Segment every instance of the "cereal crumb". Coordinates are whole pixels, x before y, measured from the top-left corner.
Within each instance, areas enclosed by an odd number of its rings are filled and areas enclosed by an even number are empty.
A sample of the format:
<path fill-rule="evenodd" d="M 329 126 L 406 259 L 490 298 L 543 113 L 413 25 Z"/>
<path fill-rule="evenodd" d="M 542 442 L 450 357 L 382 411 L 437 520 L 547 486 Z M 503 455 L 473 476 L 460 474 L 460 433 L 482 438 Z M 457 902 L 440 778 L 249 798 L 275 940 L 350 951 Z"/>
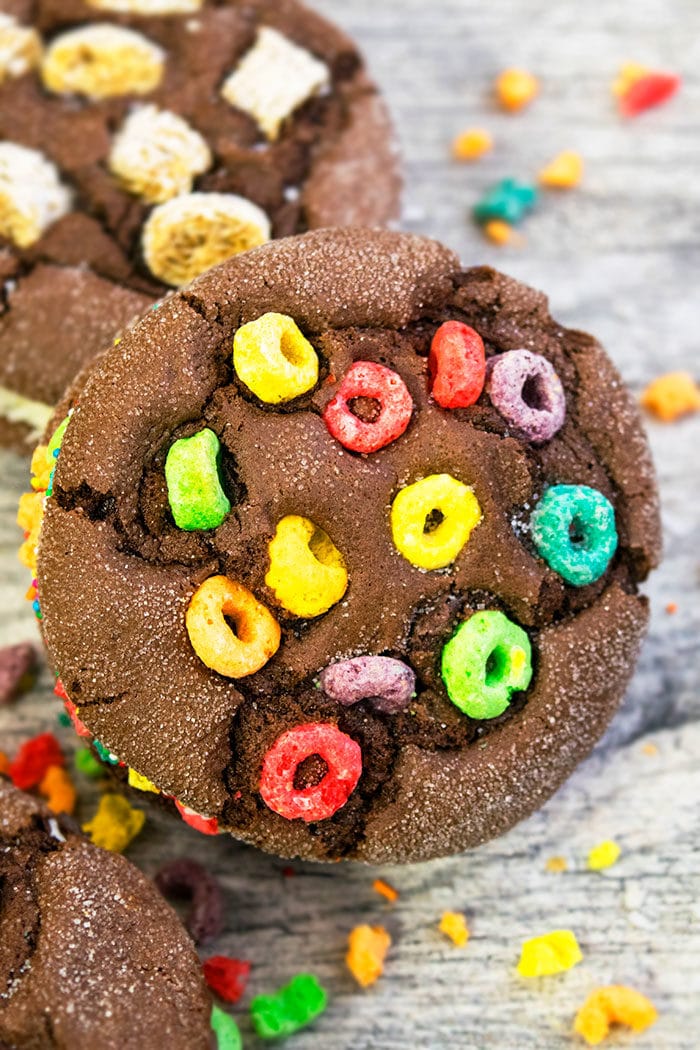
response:
<path fill-rule="evenodd" d="M 641 397 L 641 403 L 653 416 L 664 422 L 671 422 L 700 409 L 700 389 L 692 376 L 686 372 L 676 372 L 663 375 L 652 381 L 644 390 Z"/>
<path fill-rule="evenodd" d="M 394 903 L 399 897 L 399 893 L 393 886 L 382 879 L 379 878 L 374 880 L 373 885 L 374 890 L 388 901 Z"/>
<path fill-rule="evenodd" d="M 611 985 L 604 987 L 596 988 L 588 997 L 577 1013 L 574 1022 L 574 1031 L 582 1037 L 589 1046 L 596 1046 L 604 1041 L 613 1025 L 621 1025 L 630 1028 L 633 1032 L 640 1033 L 655 1023 L 659 1015 L 649 999 L 633 988 L 620 985 Z"/>
<path fill-rule="evenodd" d="M 452 155 L 455 160 L 464 161 L 475 161 L 493 149 L 493 139 L 489 132 L 484 129 L 475 127 L 467 129 L 459 134 L 454 140 L 452 146 Z"/>
<path fill-rule="evenodd" d="M 527 940 L 522 945 L 521 957 L 517 969 L 521 977 L 535 977 L 548 976 L 567 971 L 582 961 L 583 957 L 576 937 L 571 930 L 556 930 L 547 934 Z"/>
<path fill-rule="evenodd" d="M 515 68 L 511 68 L 502 72 L 498 77 L 496 83 L 496 97 L 503 108 L 511 112 L 519 111 L 531 103 L 538 93 L 539 87 L 537 79 L 528 71 Z"/>
<path fill-rule="evenodd" d="M 621 850 L 618 844 L 612 840 L 605 840 L 594 847 L 589 851 L 587 863 L 589 869 L 594 871 L 603 870 L 612 866 L 616 863 L 621 854 Z"/>
<path fill-rule="evenodd" d="M 368 987 L 382 975 L 384 960 L 391 944 L 391 938 L 385 928 L 380 926 L 359 925 L 352 930 L 349 936 L 346 958 L 347 965 L 357 982 L 363 987 Z"/>
<path fill-rule="evenodd" d="M 546 187 L 564 189 L 573 188 L 579 185 L 583 178 L 584 166 L 581 155 L 573 151 L 564 151 L 557 156 L 539 172 L 539 182 Z"/>
<path fill-rule="evenodd" d="M 556 873 L 565 872 L 568 868 L 567 860 L 564 856 L 556 855 L 548 858 L 545 864 L 545 870 L 549 872 Z"/>
<path fill-rule="evenodd" d="M 448 911 L 443 914 L 438 929 L 458 947 L 463 947 L 467 944 L 470 935 L 465 916 L 461 913 Z"/>
<path fill-rule="evenodd" d="M 130 806 L 127 800 L 120 795 L 107 793 L 101 797 L 97 811 L 92 820 L 83 825 L 83 830 L 95 845 L 119 853 L 123 852 L 141 830 L 145 822 L 145 813 Z"/>

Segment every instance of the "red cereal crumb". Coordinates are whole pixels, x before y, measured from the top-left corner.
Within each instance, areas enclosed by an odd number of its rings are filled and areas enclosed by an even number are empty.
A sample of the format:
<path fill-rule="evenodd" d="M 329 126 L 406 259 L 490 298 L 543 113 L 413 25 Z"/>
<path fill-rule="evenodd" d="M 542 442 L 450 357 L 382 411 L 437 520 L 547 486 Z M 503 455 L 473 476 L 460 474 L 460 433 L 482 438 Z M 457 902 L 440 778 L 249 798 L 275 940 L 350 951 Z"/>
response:
<path fill-rule="evenodd" d="M 631 83 L 619 98 L 619 105 L 621 113 L 627 117 L 633 117 L 651 108 L 666 102 L 678 91 L 682 80 L 677 75 L 659 72 L 650 72 L 640 76 Z"/>
<path fill-rule="evenodd" d="M 50 733 L 45 733 L 36 736 L 25 742 L 12 762 L 8 771 L 14 785 L 19 789 L 24 790 L 35 787 L 40 783 L 51 766 L 65 766 L 65 759 L 57 739 Z"/>
<path fill-rule="evenodd" d="M 235 1003 L 241 998 L 245 990 L 251 970 L 251 963 L 246 960 L 241 960 L 225 956 L 214 956 L 204 962 L 203 967 L 204 977 L 208 986 L 219 998 L 228 1003 Z"/>
<path fill-rule="evenodd" d="M 394 903 L 399 897 L 399 892 L 391 885 L 382 879 L 379 878 L 374 880 L 373 885 L 374 890 L 388 901 Z"/>

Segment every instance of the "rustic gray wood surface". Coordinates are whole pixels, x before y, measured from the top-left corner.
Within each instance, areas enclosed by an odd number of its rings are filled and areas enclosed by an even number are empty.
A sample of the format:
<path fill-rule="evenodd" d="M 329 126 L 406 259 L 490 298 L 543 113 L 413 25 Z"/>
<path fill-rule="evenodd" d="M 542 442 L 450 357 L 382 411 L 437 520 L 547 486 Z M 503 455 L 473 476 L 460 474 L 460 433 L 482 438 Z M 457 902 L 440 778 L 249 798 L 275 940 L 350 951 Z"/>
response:
<path fill-rule="evenodd" d="M 660 1009 L 659 1025 L 633 1041 L 640 1050 L 696 1050 L 700 1045 L 700 725 L 698 694 L 700 603 L 698 465 L 700 417 L 670 426 L 648 425 L 663 493 L 666 559 L 647 587 L 653 610 L 650 636 L 623 709 L 594 755 L 539 814 L 502 839 L 463 857 L 402 869 L 295 866 L 296 877 L 282 875 L 283 863 L 227 841 L 200 838 L 176 821 L 149 811 L 148 825 L 129 855 L 149 873 L 166 857 L 193 854 L 222 877 L 229 901 L 226 932 L 211 949 L 253 960 L 251 992 L 270 990 L 303 968 L 317 972 L 332 994 L 331 1007 L 314 1028 L 292 1039 L 293 1050 L 402 1050 L 409 1048 L 551 1050 L 572 1045 L 572 1015 L 594 985 L 627 982 L 649 994 Z M 441 237 L 471 263 L 487 261 L 547 291 L 559 320 L 597 333 L 635 391 L 663 370 L 696 369 L 699 346 L 700 206 L 700 5 L 693 0 L 609 0 L 605 3 L 541 0 L 317 0 L 317 7 L 353 32 L 361 42 L 395 112 L 408 172 L 405 226 Z M 565 148 L 579 149 L 587 161 L 585 184 L 573 194 L 548 194 L 526 226 L 524 247 L 500 249 L 485 243 L 469 223 L 468 210 L 483 188 L 506 174 L 528 178 L 550 157 Z M 0 642 L 36 637 L 32 616 L 22 597 L 28 579 L 16 560 L 15 505 L 25 483 L 25 464 L 6 453 L 0 459 Z M 608 87 L 620 61 L 634 60 L 682 72 L 684 89 L 672 104 L 625 125 L 615 114 Z M 576 931 L 585 955 L 584 964 L 559 977 L 524 983 L 514 971 L 522 939 L 562 926 Z M 358 922 L 385 923 L 394 938 L 384 977 L 367 993 L 357 988 L 342 964 L 347 933 Z M 57 724 L 48 671 L 39 686 L 13 708 L 0 710 L 0 747 L 11 749 L 28 734 Z M 542 76 L 542 96 L 525 116 L 499 114 L 488 99 L 492 78 L 505 64 L 527 66 Z M 497 138 L 494 153 L 476 166 L 455 166 L 447 155 L 452 135 L 472 123 L 489 127 Z M 454 949 L 435 929 L 445 909 L 466 910 L 473 933 L 466 950 Z M 621 862 L 603 874 L 589 873 L 584 865 L 588 848 L 608 836 L 622 844 Z M 387 906 L 371 889 L 379 873 L 402 891 L 397 905 Z M 544 861 L 554 853 L 568 857 L 568 872 L 547 873 Z M 83 817 L 94 808 L 94 788 L 80 779 Z M 245 1001 L 237 1011 L 247 1047 L 258 1046 L 245 1015 Z M 671 600 L 679 606 L 675 616 L 664 611 Z M 630 1045 L 621 1034 L 610 1045 Z"/>

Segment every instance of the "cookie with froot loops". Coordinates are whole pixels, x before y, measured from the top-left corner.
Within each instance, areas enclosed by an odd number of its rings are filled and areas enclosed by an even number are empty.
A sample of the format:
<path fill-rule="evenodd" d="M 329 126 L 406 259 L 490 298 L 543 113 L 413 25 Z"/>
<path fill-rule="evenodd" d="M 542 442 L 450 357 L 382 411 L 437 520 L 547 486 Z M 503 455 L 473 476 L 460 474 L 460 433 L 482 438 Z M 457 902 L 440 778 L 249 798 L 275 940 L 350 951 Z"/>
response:
<path fill-rule="evenodd" d="M 598 740 L 622 697 L 646 626 L 647 605 L 637 589 L 660 555 L 655 480 L 635 405 L 596 340 L 556 324 L 541 294 L 487 268 L 462 269 L 451 251 L 421 237 L 356 229 L 330 229 L 264 245 L 205 274 L 139 322 L 62 404 L 68 422 L 51 444 L 57 465 L 49 482 L 37 453 L 35 485 L 46 486 L 38 528 L 37 603 L 51 659 L 77 716 L 134 779 L 170 798 L 193 831 L 232 835 L 280 855 L 320 860 L 417 861 L 462 850 L 507 830 L 550 796 Z M 519 347 L 535 347 L 538 375 L 557 376 L 566 407 L 553 433 L 514 431 L 510 404 L 475 382 L 454 406 L 434 389 L 447 364 L 465 378 L 464 368 L 515 357 L 514 379 L 523 387 Z M 343 412 L 381 430 L 382 440 L 351 443 L 326 412 L 341 390 Z M 435 336 L 447 326 L 460 341 L 434 365 Z M 401 428 L 380 428 L 406 406 Z"/>

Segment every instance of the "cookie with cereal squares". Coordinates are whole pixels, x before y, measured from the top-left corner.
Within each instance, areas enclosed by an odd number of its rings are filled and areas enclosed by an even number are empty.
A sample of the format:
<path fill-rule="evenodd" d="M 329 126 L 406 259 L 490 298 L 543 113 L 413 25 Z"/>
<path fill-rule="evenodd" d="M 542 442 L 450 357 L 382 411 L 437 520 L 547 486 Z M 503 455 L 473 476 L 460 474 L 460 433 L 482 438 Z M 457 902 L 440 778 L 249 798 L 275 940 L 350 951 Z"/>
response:
<path fill-rule="evenodd" d="M 91 1047 L 97 1050 L 134 1050 L 165 1045 L 181 1050 L 209 1050 L 214 1044 L 210 1024 L 212 1006 L 194 947 L 176 915 L 148 879 L 123 857 L 97 848 L 79 833 L 71 820 L 53 815 L 42 803 L 14 788 L 0 776 L 0 1044 L 17 1050 Z"/>
<path fill-rule="evenodd" d="M 422 860 L 463 850 L 503 832 L 543 803 L 589 752 L 614 713 L 631 675 L 647 622 L 647 603 L 637 589 L 659 558 L 659 518 L 653 469 L 635 405 L 598 342 L 551 319 L 544 295 L 486 267 L 464 269 L 450 251 L 427 238 L 348 228 L 313 232 L 256 249 L 209 272 L 144 319 L 78 383 L 64 406 L 66 429 L 34 458 L 37 477 L 54 470 L 39 536 L 36 608 L 75 723 L 129 770 L 130 783 L 170 797 L 186 821 L 205 833 L 226 832 L 282 856 L 391 862 Z"/>
<path fill-rule="evenodd" d="M 0 11 L 0 278 L 5 286 L 0 309 L 0 444 L 29 449 L 53 405 L 80 367 L 168 289 L 183 286 L 212 264 L 265 241 L 322 226 L 360 223 L 379 226 L 397 217 L 400 186 L 399 168 L 389 116 L 354 43 L 334 26 L 295 0 L 10 0 Z"/>

